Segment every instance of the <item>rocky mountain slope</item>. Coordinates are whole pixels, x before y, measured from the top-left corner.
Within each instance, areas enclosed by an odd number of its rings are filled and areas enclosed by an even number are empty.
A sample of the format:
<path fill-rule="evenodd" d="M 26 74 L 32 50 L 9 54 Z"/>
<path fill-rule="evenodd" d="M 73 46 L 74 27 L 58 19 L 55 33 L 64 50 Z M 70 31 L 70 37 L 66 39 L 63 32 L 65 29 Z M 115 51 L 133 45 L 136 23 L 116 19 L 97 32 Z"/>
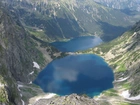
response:
<path fill-rule="evenodd" d="M 31 33 L 39 37 L 42 35 L 42 39 L 45 37 L 50 41 L 58 39 L 61 40 L 66 38 L 70 38 L 82 35 L 96 35 L 101 36 L 102 40 L 108 41 L 113 39 L 120 35 L 125 31 L 136 21 L 137 21 L 138 17 L 127 15 L 121 11 L 109 8 L 96 3 L 92 0 L 56 0 L 35 0 L 37 1 L 31 0 L 20 0 L 22 1 L 16 0 L 2 0 L 5 2 L 7 1 L 7 5 L 9 6 L 11 10 L 16 11 L 21 21 L 27 26 L 29 26 L 25 28 Z"/>
<path fill-rule="evenodd" d="M 29 88 L 21 90 L 25 84 L 30 86 L 25 86 L 27 87 L 31 87 L 31 81 L 33 81 L 40 70 L 42 70 L 46 65 L 48 63 L 54 59 L 60 56 L 65 56 L 65 55 L 49 45 L 48 43 L 41 40 L 27 32 L 24 27 L 21 23 L 15 11 L 10 10 L 4 6 L 0 2 L 0 105 L 22 105 L 26 104 L 27 98 L 30 97 L 34 96 L 37 94 L 35 92 L 33 93 L 30 92 Z M 41 93 L 37 86 L 33 86 L 33 89 Z"/>
<path fill-rule="evenodd" d="M 12 16 L 2 4 L 0 4 L 0 104 L 3 105 L 22 105 L 22 101 L 20 93 L 18 87 L 18 85 L 17 81 L 20 81 L 25 83 L 29 83 L 35 77 L 27 74 L 33 71 L 35 71 L 38 69 L 33 68 L 33 61 L 38 61 L 39 64 L 43 66 L 44 60 L 43 56 L 40 51 L 36 49 L 36 45 L 32 40 L 29 35 L 25 30 L 16 16 L 15 14 L 14 17 L 13 17 Z M 15 17 L 17 19 L 15 20 L 14 18 Z"/>
<path fill-rule="evenodd" d="M 135 102 L 138 104 L 140 101 L 140 82 L 139 84 L 140 79 L 139 74 L 140 76 L 140 22 L 137 22 L 130 31 L 129 31 L 125 33 L 120 37 L 110 42 L 99 46 L 93 49 L 88 50 L 83 52 L 84 53 L 93 53 L 97 54 L 101 56 L 107 61 L 114 71 L 115 77 L 114 85 L 114 89 L 113 92 L 109 90 L 101 95 L 104 96 L 99 98 L 101 99 L 111 95 L 114 99 L 119 99 L 115 101 L 119 103 L 119 100 L 121 100 L 119 97 L 121 96 L 127 100 L 131 103 Z M 113 105 L 115 105 L 114 103 Z"/>
<path fill-rule="evenodd" d="M 116 75 L 116 79 L 123 78 L 124 78 L 128 77 L 126 82 L 128 86 L 127 89 L 129 89 L 131 95 L 134 96 L 139 95 L 140 93 L 140 84 L 138 82 L 140 79 L 138 75 L 139 75 L 140 71 L 140 22 L 139 22 L 128 32 L 127 32 L 121 37 L 111 42 L 100 47 L 93 51 L 100 51 L 100 55 L 104 57 L 112 67 L 113 68 Z"/>

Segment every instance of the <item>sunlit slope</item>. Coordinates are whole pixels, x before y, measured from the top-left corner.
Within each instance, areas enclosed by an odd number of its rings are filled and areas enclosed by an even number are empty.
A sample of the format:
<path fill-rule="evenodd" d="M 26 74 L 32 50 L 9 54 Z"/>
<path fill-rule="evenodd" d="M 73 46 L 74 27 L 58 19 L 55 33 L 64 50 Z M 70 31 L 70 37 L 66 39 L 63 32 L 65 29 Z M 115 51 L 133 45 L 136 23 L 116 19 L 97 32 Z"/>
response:
<path fill-rule="evenodd" d="M 70 38 L 83 35 L 96 35 L 100 36 L 106 41 L 113 39 L 120 35 L 133 24 L 136 20 L 133 16 L 126 15 L 126 14 L 118 10 L 112 9 L 101 5 L 96 3 L 92 0 L 46 0 L 38 0 L 40 1 L 29 0 L 18 2 L 15 0 L 11 1 L 9 0 L 8 2 L 13 8 L 14 6 L 14 11 L 17 11 L 17 13 L 25 24 L 27 26 L 38 28 L 43 30 L 44 33 L 51 39 L 61 39 Z"/>
<path fill-rule="evenodd" d="M 114 92 L 119 95 L 123 94 L 120 92 L 127 90 L 129 91 L 130 95 L 130 97 L 134 97 L 139 95 L 140 93 L 140 82 L 139 84 L 140 79 L 139 74 L 140 76 L 140 22 L 137 22 L 130 31 L 125 32 L 122 36 L 108 43 L 104 44 L 101 45 L 93 49 L 88 50 L 83 52 L 84 53 L 94 53 L 99 55 L 103 57 L 109 64 L 113 69 L 115 74 L 114 89 L 117 90 L 118 93 Z"/>

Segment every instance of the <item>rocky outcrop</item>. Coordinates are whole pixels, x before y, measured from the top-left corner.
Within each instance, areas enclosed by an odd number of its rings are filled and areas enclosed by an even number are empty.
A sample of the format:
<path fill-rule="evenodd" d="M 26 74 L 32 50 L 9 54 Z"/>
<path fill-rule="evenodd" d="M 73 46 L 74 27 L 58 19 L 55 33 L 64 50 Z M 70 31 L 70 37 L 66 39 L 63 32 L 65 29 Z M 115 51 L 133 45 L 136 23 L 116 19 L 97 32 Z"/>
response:
<path fill-rule="evenodd" d="M 79 96 L 75 94 L 70 94 L 72 95 L 59 97 L 57 96 L 50 99 L 41 99 L 33 105 L 99 105 L 94 99 L 84 96 Z"/>

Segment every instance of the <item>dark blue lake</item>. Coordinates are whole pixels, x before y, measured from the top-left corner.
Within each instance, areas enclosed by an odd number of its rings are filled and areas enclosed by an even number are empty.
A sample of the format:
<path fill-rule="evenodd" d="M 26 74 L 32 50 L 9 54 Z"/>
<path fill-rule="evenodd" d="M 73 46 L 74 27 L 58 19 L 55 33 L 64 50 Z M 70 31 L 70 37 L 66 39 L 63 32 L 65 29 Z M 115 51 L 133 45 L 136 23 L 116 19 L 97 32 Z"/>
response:
<path fill-rule="evenodd" d="M 112 83 L 114 79 L 114 75 L 113 72 L 106 62 L 100 57 L 96 55 L 92 54 L 82 54 L 80 55 L 70 55 L 60 59 L 57 59 L 48 64 L 48 65 L 45 69 L 40 72 L 38 76 L 35 80 L 34 83 L 38 85 L 42 88 L 44 92 L 55 93 L 61 95 L 68 95 L 73 93 L 82 94 L 86 94 L 91 97 L 92 97 L 99 94 L 103 91 L 109 89 L 113 87 L 113 85 Z"/>
<path fill-rule="evenodd" d="M 70 40 L 66 42 L 54 42 L 50 44 L 55 47 L 60 51 L 65 52 L 74 52 L 84 50 L 95 47 L 96 46 L 100 44 L 101 42 L 102 44 L 102 40 L 98 37 L 92 36 L 85 36 L 81 37 L 78 37 Z"/>

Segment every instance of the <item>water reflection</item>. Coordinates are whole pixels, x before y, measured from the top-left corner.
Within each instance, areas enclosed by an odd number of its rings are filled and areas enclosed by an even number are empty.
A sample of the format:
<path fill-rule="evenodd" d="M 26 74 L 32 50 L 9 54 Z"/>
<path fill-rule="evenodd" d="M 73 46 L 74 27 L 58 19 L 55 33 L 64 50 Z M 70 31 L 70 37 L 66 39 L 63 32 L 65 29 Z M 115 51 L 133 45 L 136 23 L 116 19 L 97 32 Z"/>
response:
<path fill-rule="evenodd" d="M 84 54 L 82 55 L 71 55 L 64 58 L 58 59 L 53 61 L 41 72 L 40 73 L 34 82 L 36 84 L 40 86 L 45 92 L 49 92 L 56 93 L 60 95 L 68 95 L 73 93 L 82 94 L 86 94 L 92 97 L 93 96 L 96 94 L 98 94 L 104 90 L 108 89 L 113 87 L 112 81 L 114 80 L 114 76 L 112 71 L 110 67 L 107 64 L 101 57 L 91 54 Z"/>

